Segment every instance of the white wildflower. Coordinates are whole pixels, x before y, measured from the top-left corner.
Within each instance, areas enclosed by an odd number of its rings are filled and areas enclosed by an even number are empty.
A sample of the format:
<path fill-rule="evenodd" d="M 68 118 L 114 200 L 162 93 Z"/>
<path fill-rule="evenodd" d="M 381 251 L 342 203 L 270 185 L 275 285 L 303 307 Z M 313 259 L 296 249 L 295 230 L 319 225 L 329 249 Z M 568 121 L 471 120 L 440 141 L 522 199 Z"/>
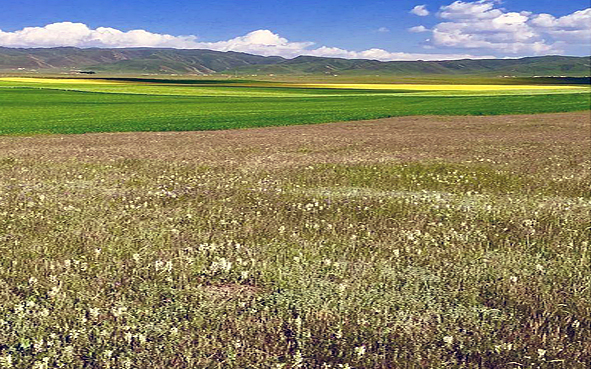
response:
<path fill-rule="evenodd" d="M 95 319 L 98 318 L 98 317 L 100 313 L 100 308 L 90 308 L 89 311 L 90 316 Z"/>
<path fill-rule="evenodd" d="M 358 357 L 362 357 L 366 352 L 366 348 L 363 344 L 363 346 L 355 347 L 355 353 L 356 353 Z"/>
<path fill-rule="evenodd" d="M 13 366 L 12 354 L 7 354 L 3 356 L 0 356 L 0 367 L 3 368 L 12 368 Z"/>
<path fill-rule="evenodd" d="M 509 278 L 510 282 L 515 283 L 518 281 L 518 277 L 516 276 L 512 276 Z"/>

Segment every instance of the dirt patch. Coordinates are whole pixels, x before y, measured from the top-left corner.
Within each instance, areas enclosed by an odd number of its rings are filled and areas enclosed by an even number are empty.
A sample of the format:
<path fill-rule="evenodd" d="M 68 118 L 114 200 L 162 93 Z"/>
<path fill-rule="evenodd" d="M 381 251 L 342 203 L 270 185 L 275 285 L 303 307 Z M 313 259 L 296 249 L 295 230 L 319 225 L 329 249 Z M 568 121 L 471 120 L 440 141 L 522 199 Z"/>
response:
<path fill-rule="evenodd" d="M 203 286 L 203 290 L 213 298 L 216 299 L 221 299 L 225 300 L 250 298 L 262 293 L 262 289 L 251 285 L 246 285 L 236 284 L 228 283 L 230 284 L 212 285 Z"/>

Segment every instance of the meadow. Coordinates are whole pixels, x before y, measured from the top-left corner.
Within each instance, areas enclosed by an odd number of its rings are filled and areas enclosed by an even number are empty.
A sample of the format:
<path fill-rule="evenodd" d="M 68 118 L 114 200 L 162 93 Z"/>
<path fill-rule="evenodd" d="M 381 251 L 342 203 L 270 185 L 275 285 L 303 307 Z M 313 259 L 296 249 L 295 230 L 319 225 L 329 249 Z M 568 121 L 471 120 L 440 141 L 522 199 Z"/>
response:
<path fill-rule="evenodd" d="M 0 277 L 0 368 L 347 368 L 588 368 L 591 363 L 591 124 L 588 93 L 553 87 L 535 93 L 535 89 L 418 91 L 288 86 L 248 82 L 190 86 L 117 81 L 62 81 L 0 81 Z M 341 123 L 310 124 L 333 120 L 387 118 Z"/>
<path fill-rule="evenodd" d="M 549 85 L 439 85 L 403 84 L 399 85 L 331 84 L 316 85 L 245 81 L 199 81 L 191 84 L 168 81 L 96 79 L 18 78 L 0 78 L 0 134 L 21 135 L 45 133 L 60 133 L 64 134 L 98 132 L 210 130 L 334 122 L 416 115 L 484 115 L 581 111 L 590 108 L 589 86 Z"/>

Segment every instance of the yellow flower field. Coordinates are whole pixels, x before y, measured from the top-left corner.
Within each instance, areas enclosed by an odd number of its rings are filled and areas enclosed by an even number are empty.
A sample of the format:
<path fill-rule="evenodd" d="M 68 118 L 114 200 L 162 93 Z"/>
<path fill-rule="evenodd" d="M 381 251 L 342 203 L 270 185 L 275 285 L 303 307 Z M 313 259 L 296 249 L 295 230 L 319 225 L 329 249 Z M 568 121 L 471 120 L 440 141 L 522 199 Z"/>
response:
<path fill-rule="evenodd" d="M 327 84 L 302 84 L 301 87 L 327 88 L 348 89 L 383 90 L 405 90 L 428 91 L 496 91 L 519 90 L 558 90 L 556 89 L 588 91 L 590 87 L 574 86 L 558 86 L 554 85 L 550 86 L 544 85 L 478 85 L 456 84 L 342 84 L 331 83 Z"/>
<path fill-rule="evenodd" d="M 57 84 L 91 84 L 100 85 L 113 84 L 124 83 L 119 81 L 111 81 L 92 79 L 66 78 L 40 78 L 18 77 L 0 77 L 0 82 L 32 83 L 41 83 L 48 84 L 46 83 Z"/>

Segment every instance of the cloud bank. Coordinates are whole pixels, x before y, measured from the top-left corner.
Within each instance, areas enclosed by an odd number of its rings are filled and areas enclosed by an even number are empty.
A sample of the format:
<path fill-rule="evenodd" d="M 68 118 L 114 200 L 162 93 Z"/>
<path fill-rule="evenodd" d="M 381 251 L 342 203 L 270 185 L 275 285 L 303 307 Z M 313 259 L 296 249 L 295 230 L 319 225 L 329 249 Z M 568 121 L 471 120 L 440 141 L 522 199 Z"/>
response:
<path fill-rule="evenodd" d="M 509 12 L 497 6 L 501 1 L 493 0 L 480 0 L 471 2 L 457 1 L 442 7 L 436 15 L 441 21 L 429 30 L 425 27 L 419 26 L 410 28 L 410 32 L 431 32 L 431 37 L 426 41 L 429 46 L 441 49 L 448 48 L 487 51 L 516 55 L 538 55 L 552 53 L 563 53 L 566 48 L 576 46 L 591 46 L 591 8 L 584 9 L 562 17 L 556 17 L 550 14 L 535 14 L 529 11 Z"/>
<path fill-rule="evenodd" d="M 43 27 L 28 27 L 12 32 L 4 32 L 0 29 L 0 46 L 11 47 L 53 47 L 68 46 L 84 48 L 94 47 L 109 48 L 140 47 L 152 47 L 194 49 L 206 49 L 220 51 L 235 51 L 267 56 L 280 56 L 291 58 L 302 55 L 329 57 L 373 59 L 382 61 L 405 60 L 446 60 L 479 57 L 469 54 L 431 54 L 392 52 L 380 49 L 371 49 L 363 51 L 353 51 L 326 46 L 316 47 L 314 42 L 292 42 L 269 30 L 257 30 L 242 36 L 223 41 L 213 42 L 202 42 L 194 35 L 182 36 L 152 33 L 144 30 L 132 30 L 126 32 L 112 28 L 104 27 L 93 29 L 82 23 L 62 22 L 47 25 Z"/>
<path fill-rule="evenodd" d="M 125 32 L 113 28 L 103 27 L 91 29 L 83 23 L 61 22 L 47 25 L 43 27 L 28 27 L 12 32 L 4 32 L 0 29 L 0 46 L 11 47 L 56 47 L 63 46 L 86 47 L 161 47 L 182 48 L 189 47 L 195 44 L 197 38 L 193 36 L 176 36 L 152 33 L 144 30 L 133 30 Z"/>

